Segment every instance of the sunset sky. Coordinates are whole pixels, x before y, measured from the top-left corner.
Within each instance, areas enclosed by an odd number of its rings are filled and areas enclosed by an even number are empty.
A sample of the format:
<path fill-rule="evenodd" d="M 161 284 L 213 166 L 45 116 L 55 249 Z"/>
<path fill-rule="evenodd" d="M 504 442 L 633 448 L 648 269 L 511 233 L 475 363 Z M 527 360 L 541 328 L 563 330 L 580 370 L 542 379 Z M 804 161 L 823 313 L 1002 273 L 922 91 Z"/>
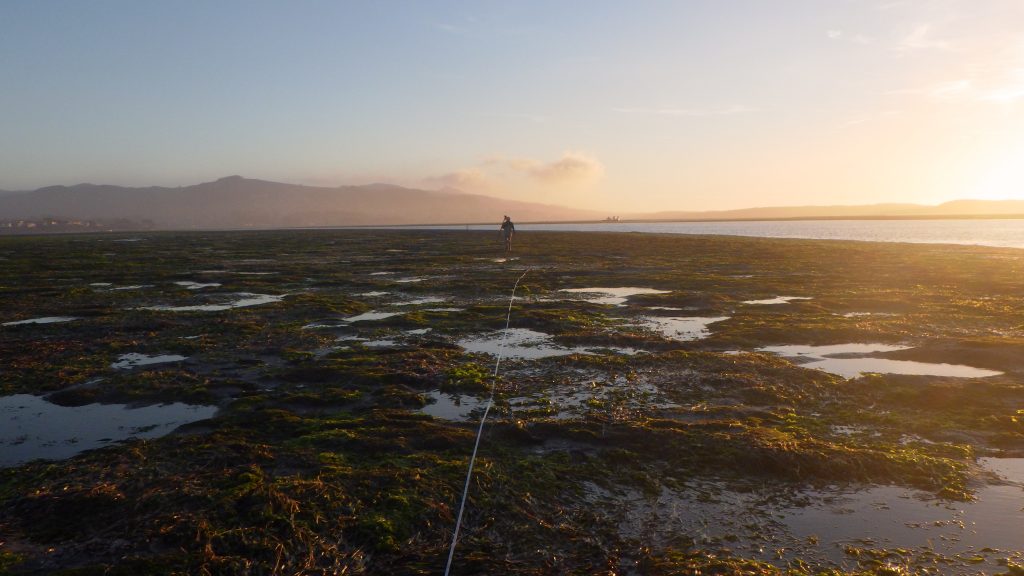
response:
<path fill-rule="evenodd" d="M 597 2 L 239 1 L 34 0 L 0 5 L 0 190 L 25 190 L 52 184 L 188 185 L 229 175 L 319 185 L 389 182 L 420 188 L 452 188 L 504 197 L 613 211 L 700 210 L 782 205 L 906 202 L 933 204 L 957 198 L 1024 198 L 1024 0 L 778 0 Z"/>

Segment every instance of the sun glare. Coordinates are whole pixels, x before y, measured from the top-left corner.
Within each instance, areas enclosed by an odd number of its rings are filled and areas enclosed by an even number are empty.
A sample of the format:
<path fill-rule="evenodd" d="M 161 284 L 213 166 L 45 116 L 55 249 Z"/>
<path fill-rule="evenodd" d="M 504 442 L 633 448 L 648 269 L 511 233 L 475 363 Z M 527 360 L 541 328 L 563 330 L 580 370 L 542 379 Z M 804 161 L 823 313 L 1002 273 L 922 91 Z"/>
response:
<path fill-rule="evenodd" d="M 1019 147 L 1004 155 L 994 162 L 983 175 L 972 195 L 976 198 L 994 200 L 1024 199 L 1024 147 Z"/>

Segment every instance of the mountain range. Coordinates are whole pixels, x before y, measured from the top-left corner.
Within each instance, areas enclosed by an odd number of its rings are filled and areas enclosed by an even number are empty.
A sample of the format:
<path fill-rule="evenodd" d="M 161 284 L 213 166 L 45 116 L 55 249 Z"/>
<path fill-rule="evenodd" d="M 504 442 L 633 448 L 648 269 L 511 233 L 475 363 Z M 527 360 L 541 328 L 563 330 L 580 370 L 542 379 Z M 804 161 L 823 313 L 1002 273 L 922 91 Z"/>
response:
<path fill-rule="evenodd" d="M 516 222 L 602 220 L 609 216 L 607 212 L 496 198 L 452 190 L 436 191 L 415 189 L 386 184 L 331 187 L 306 186 L 229 176 L 216 181 L 181 187 L 128 187 L 87 184 L 47 187 L 28 192 L 0 192 L 0 220 L 43 218 L 150 221 L 156 228 L 173 229 L 255 228 L 500 222 L 502 214 L 510 214 Z M 934 206 L 910 204 L 881 204 L 853 206 L 764 207 L 722 211 L 679 211 L 618 214 L 624 220 L 732 220 L 737 219 L 966 217 L 1024 215 L 1024 201 L 957 200 Z"/>
<path fill-rule="evenodd" d="M 332 187 L 305 186 L 230 176 L 215 181 L 177 188 L 159 187 L 132 188 L 108 185 L 81 184 L 73 186 L 51 186 L 24 193 L 0 194 L 0 219 L 53 217 L 98 220 L 124 219 L 153 222 L 157 228 L 185 229 L 192 228 L 255 228 L 437 223 L 500 222 L 504 214 L 514 215 L 517 220 L 583 220 L 604 217 L 604 213 L 462 193 L 457 191 L 427 191 L 385 184 Z"/>

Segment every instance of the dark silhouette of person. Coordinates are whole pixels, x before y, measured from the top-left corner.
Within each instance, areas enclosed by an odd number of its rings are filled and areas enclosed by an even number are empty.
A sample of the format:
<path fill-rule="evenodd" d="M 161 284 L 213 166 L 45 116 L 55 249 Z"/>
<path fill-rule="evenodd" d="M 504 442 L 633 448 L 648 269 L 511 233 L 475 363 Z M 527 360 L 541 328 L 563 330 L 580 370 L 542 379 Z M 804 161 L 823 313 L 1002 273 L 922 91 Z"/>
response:
<path fill-rule="evenodd" d="M 515 231 L 514 225 L 509 216 L 505 215 L 503 223 L 501 225 L 500 229 L 503 235 L 505 244 L 505 252 L 511 252 L 512 239 Z"/>

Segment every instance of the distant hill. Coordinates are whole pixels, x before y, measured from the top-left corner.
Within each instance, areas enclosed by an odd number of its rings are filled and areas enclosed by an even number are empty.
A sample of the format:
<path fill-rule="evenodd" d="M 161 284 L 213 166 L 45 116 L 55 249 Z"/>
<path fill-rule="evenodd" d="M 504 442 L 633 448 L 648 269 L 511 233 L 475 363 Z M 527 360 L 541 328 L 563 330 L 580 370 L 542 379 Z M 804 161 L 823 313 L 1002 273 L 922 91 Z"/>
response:
<path fill-rule="evenodd" d="M 1024 200 L 955 200 L 931 207 L 927 214 L 944 215 L 1024 215 Z"/>
<path fill-rule="evenodd" d="M 669 211 L 650 213 L 632 213 L 623 218 L 653 220 L 724 220 L 846 218 L 914 218 L 931 217 L 1024 216 L 1024 200 L 993 201 L 989 200 L 955 200 L 935 206 L 893 203 L 866 205 L 764 207 L 718 211 Z"/>
<path fill-rule="evenodd" d="M 177 188 L 155 187 L 136 188 L 88 184 L 46 187 L 30 192 L 0 196 L 0 219 L 53 217 L 104 220 L 118 218 L 136 221 L 150 220 L 159 228 L 257 228 L 356 225 L 500 222 L 503 214 L 511 214 L 516 221 L 561 220 L 589 220 L 605 217 L 604 213 L 455 192 L 428 191 L 383 184 L 329 188 L 288 184 L 230 176 L 211 182 Z"/>
<path fill-rule="evenodd" d="M 332 187 L 305 186 L 229 176 L 215 181 L 184 187 L 145 187 L 139 188 L 89 184 L 44 187 L 30 192 L 0 192 L 0 221 L 47 218 L 104 222 L 129 221 L 165 229 L 255 228 L 499 222 L 503 214 L 510 214 L 516 222 L 545 221 L 589 221 L 606 219 L 609 213 L 545 204 L 509 200 L 455 191 L 429 191 L 384 184 Z M 895 203 L 854 206 L 763 207 L 722 211 L 676 211 L 618 214 L 622 220 L 713 220 L 841 218 L 899 218 L 1024 215 L 1024 200 L 991 201 L 979 200 L 957 200 L 934 206 Z"/>

